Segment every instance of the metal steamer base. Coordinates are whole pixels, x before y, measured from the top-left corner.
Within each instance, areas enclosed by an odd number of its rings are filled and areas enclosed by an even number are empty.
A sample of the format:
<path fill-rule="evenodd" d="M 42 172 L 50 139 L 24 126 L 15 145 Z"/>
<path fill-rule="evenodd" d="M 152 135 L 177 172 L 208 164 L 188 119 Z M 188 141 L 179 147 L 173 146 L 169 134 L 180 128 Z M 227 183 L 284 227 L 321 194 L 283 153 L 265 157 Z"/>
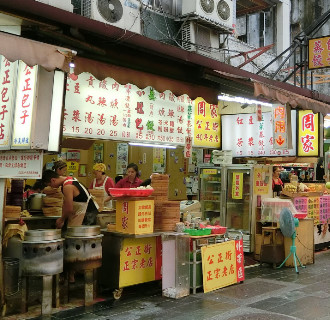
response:
<path fill-rule="evenodd" d="M 35 230 L 30 230 L 25 233 L 25 239 L 22 243 L 23 252 L 22 257 L 22 313 L 28 312 L 29 277 L 42 277 L 43 286 L 42 293 L 41 314 L 46 315 L 51 314 L 52 306 L 59 307 L 59 275 L 63 270 L 63 243 L 64 239 L 61 238 L 61 230 L 47 229 L 39 229 Z"/>
<path fill-rule="evenodd" d="M 84 298 L 85 306 L 91 305 L 93 302 L 96 295 L 96 269 L 102 266 L 102 234 L 100 234 L 100 226 L 80 226 L 78 227 L 69 227 L 65 236 L 64 253 L 65 282 L 67 290 L 66 295 L 67 301 L 69 301 L 70 285 L 69 279 L 70 274 L 73 274 L 77 271 L 84 271 Z"/>

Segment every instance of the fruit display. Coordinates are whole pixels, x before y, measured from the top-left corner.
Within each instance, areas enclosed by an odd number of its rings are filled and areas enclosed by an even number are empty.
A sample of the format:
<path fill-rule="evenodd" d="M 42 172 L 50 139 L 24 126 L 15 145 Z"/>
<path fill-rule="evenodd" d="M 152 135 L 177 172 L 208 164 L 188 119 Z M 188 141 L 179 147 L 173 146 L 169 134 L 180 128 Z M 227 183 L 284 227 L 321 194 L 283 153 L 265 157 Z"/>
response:
<path fill-rule="evenodd" d="M 284 185 L 284 190 L 290 192 L 295 192 L 297 191 L 297 187 L 294 185 L 290 183 L 288 183 Z"/>

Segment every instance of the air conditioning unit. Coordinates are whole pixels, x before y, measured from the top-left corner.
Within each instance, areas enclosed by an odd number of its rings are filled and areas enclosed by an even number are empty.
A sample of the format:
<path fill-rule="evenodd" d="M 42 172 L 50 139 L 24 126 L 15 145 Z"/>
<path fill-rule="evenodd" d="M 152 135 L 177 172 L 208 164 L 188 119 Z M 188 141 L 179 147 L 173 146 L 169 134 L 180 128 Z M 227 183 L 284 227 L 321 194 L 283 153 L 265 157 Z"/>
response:
<path fill-rule="evenodd" d="M 140 2 L 137 0 L 83 0 L 82 5 L 82 15 L 89 18 L 99 21 L 130 31 L 141 34 Z"/>
<path fill-rule="evenodd" d="M 73 5 L 71 4 L 71 0 L 37 0 L 35 1 L 39 2 L 52 6 L 59 8 L 66 11 L 73 12 Z"/>
<path fill-rule="evenodd" d="M 218 31 L 213 28 L 207 27 L 199 24 L 194 21 L 188 21 L 183 24 L 181 34 L 182 46 L 185 50 L 195 52 L 199 54 L 207 56 L 220 61 L 220 55 L 219 50 L 220 44 L 219 35 Z"/>
<path fill-rule="evenodd" d="M 182 0 L 182 16 L 186 16 L 197 17 L 197 19 L 206 24 L 212 25 L 227 30 L 233 30 L 233 19 L 234 15 L 233 8 L 233 0 Z"/>

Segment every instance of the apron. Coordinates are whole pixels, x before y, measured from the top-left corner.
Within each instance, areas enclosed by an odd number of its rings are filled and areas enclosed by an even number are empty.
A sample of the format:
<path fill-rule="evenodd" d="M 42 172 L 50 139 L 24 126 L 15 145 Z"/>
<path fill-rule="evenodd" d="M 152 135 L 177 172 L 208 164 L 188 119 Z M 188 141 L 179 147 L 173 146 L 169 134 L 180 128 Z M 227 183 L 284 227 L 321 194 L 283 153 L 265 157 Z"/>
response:
<path fill-rule="evenodd" d="M 87 201 L 85 202 L 79 202 L 73 201 L 73 209 L 74 213 L 68 217 L 68 222 L 67 226 L 69 227 L 76 226 L 81 226 L 83 222 L 91 196 L 83 185 L 79 183 L 77 179 L 73 178 L 73 180 L 78 182 L 85 193 L 87 197 Z M 68 180 L 63 183 L 63 186 L 68 182 L 70 181 Z"/>
<path fill-rule="evenodd" d="M 103 185 L 102 185 L 98 187 L 96 187 L 96 179 L 93 180 L 93 189 L 99 190 L 103 190 L 104 192 L 104 197 L 107 198 L 109 196 L 105 189 L 105 185 L 108 178 L 107 176 L 106 176 L 103 182 Z M 104 203 L 104 207 L 108 208 L 112 208 L 112 200 L 110 200 Z"/>

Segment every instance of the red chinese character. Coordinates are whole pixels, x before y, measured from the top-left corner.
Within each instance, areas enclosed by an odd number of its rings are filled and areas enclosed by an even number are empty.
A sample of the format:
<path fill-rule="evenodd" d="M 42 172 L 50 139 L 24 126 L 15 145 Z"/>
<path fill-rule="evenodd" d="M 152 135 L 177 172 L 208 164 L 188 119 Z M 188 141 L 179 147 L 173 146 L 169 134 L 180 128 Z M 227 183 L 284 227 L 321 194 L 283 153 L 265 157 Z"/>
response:
<path fill-rule="evenodd" d="M 95 79 L 94 77 L 90 76 L 86 81 L 88 82 L 88 86 L 94 87 L 93 84 L 93 83 Z"/>
<path fill-rule="evenodd" d="M 131 256 L 132 255 L 131 251 L 132 247 L 127 247 L 125 250 L 126 256 Z"/>
<path fill-rule="evenodd" d="M 129 263 L 130 262 L 126 261 L 124 263 L 123 271 L 127 271 L 130 270 L 129 267 Z"/>
<path fill-rule="evenodd" d="M 137 107 L 134 109 L 136 110 L 138 114 L 144 114 L 143 107 L 143 102 L 137 102 Z"/>
<path fill-rule="evenodd" d="M 6 105 L 3 105 L 2 108 L 3 109 L 0 113 L 1 117 L 2 116 L 1 120 L 4 120 L 5 114 L 6 112 L 7 114 L 8 110 L 6 110 Z"/>
<path fill-rule="evenodd" d="M 212 256 L 208 256 L 207 261 L 210 263 L 208 264 L 213 264 L 214 262 L 212 258 L 215 256 L 213 254 Z"/>
<path fill-rule="evenodd" d="M 217 118 L 218 114 L 218 105 L 210 104 L 210 108 L 211 118 Z"/>
<path fill-rule="evenodd" d="M 86 112 L 85 115 L 85 122 L 92 123 L 94 119 L 94 117 L 92 117 L 92 112 Z"/>
<path fill-rule="evenodd" d="M 252 114 L 249 118 L 249 125 L 253 124 L 251 125 L 255 124 L 253 122 L 253 117 Z"/>
<path fill-rule="evenodd" d="M 106 98 L 102 97 L 99 97 L 99 101 L 97 105 L 100 106 L 105 107 L 107 105 L 106 102 Z"/>
<path fill-rule="evenodd" d="M 74 93 L 79 93 L 80 95 L 80 84 L 78 83 L 76 83 L 74 87 Z"/>
<path fill-rule="evenodd" d="M 27 115 L 27 110 L 22 110 L 23 115 L 19 118 L 23 119 L 22 125 L 23 124 L 25 124 L 25 121 L 27 117 L 29 117 L 28 113 Z"/>
<path fill-rule="evenodd" d="M 248 140 L 248 144 L 249 146 L 253 146 L 254 144 L 254 143 L 253 139 L 254 141 L 253 137 L 249 137 Z"/>
<path fill-rule="evenodd" d="M 143 124 L 141 127 L 142 119 L 141 118 L 137 118 L 135 121 L 136 127 L 136 129 L 141 130 L 143 130 Z"/>
<path fill-rule="evenodd" d="M 222 275 L 223 277 L 227 276 L 227 272 L 228 268 L 225 266 L 223 269 Z"/>
<path fill-rule="evenodd" d="M 146 244 L 144 247 L 144 253 L 148 254 L 152 254 L 151 253 L 152 246 L 150 244 Z"/>
<path fill-rule="evenodd" d="M 95 101 L 94 101 L 92 96 L 88 96 L 85 101 L 88 102 L 92 103 L 90 104 L 95 104 Z"/>
<path fill-rule="evenodd" d="M 214 271 L 214 275 L 216 279 L 219 279 L 221 277 L 220 273 L 221 269 L 220 268 L 216 268 Z"/>
<path fill-rule="evenodd" d="M 154 258 L 150 257 L 147 262 L 147 266 L 146 264 L 147 267 L 152 267 L 153 265 L 153 259 Z"/>
<path fill-rule="evenodd" d="M 9 77 L 9 70 L 5 70 L 5 75 L 6 75 L 3 79 L 2 85 L 3 83 L 3 85 L 11 82 L 9 79 L 8 81 Z"/>
<path fill-rule="evenodd" d="M 146 262 L 145 258 L 142 258 L 140 264 L 140 268 L 144 269 L 146 266 Z"/>
<path fill-rule="evenodd" d="M 136 249 L 136 253 L 134 254 L 138 255 L 141 255 L 141 246 L 137 246 Z"/>
<path fill-rule="evenodd" d="M 315 67 L 321 67 L 325 65 L 322 62 L 322 55 L 318 54 L 314 55 L 314 56 L 312 60 L 314 68 Z"/>
<path fill-rule="evenodd" d="M 115 116 L 110 116 L 110 125 L 115 126 L 117 126 L 119 122 L 118 123 L 117 116 L 118 115 L 113 115 Z"/>
<path fill-rule="evenodd" d="M 242 147 L 243 145 L 243 139 L 242 138 L 238 138 L 237 145 L 238 147 Z"/>
<path fill-rule="evenodd" d="M 213 280 L 212 276 L 211 271 L 208 271 L 207 274 L 207 281 Z"/>
<path fill-rule="evenodd" d="M 243 119 L 238 117 L 237 117 L 236 121 L 238 125 L 243 125 Z"/>
<path fill-rule="evenodd" d="M 280 119 L 284 119 L 285 117 L 285 108 L 283 106 L 280 106 L 276 107 L 274 111 L 275 119 L 280 118 Z"/>
<path fill-rule="evenodd" d="M 312 113 L 308 114 L 307 114 L 302 117 L 302 129 L 304 132 L 307 128 L 308 129 L 312 132 L 314 132 L 315 128 L 314 127 L 314 114 Z"/>
<path fill-rule="evenodd" d="M 133 270 L 137 268 L 137 264 L 138 260 L 137 259 L 133 259 L 132 262 L 132 268 Z"/>
<path fill-rule="evenodd" d="M 301 139 L 303 146 L 303 151 L 307 153 L 314 149 L 312 140 L 314 140 L 314 136 L 310 135 L 305 135 L 307 136 L 301 137 Z"/>
<path fill-rule="evenodd" d="M 171 118 L 175 117 L 174 116 L 174 110 L 170 109 L 168 111 L 168 115 L 167 116 Z"/>
<path fill-rule="evenodd" d="M 100 80 L 99 87 L 99 88 L 103 89 L 108 90 L 107 87 L 107 81 L 106 80 L 102 80 L 101 82 Z"/>
<path fill-rule="evenodd" d="M 197 108 L 198 115 L 202 115 L 204 118 L 206 114 L 206 105 L 205 101 L 202 101 L 198 103 Z"/>
<path fill-rule="evenodd" d="M 325 49 L 321 47 L 323 46 L 322 45 L 321 40 L 316 40 L 318 41 L 315 41 L 313 49 L 313 53 L 323 53 L 321 52 Z"/>
<path fill-rule="evenodd" d="M 116 90 L 117 92 L 119 89 L 119 85 L 116 81 L 113 85 L 112 83 L 112 89 Z"/>
<path fill-rule="evenodd" d="M 217 131 L 219 127 L 219 123 L 215 123 L 215 121 L 212 125 L 212 130 Z"/>
<path fill-rule="evenodd" d="M 98 123 L 101 123 L 99 124 L 104 125 L 106 121 L 105 116 L 104 118 L 104 114 L 98 114 L 99 118 L 98 119 Z"/>
<path fill-rule="evenodd" d="M 226 254 L 225 260 L 226 259 L 227 260 L 231 260 L 232 258 L 232 252 L 231 251 L 227 251 Z"/>
<path fill-rule="evenodd" d="M 73 114 L 72 120 L 76 122 L 81 121 L 80 116 L 80 112 L 79 110 L 75 110 L 74 109 Z"/>
<path fill-rule="evenodd" d="M 219 253 L 218 256 L 218 260 L 217 261 L 218 263 L 223 262 L 222 253 Z"/>

